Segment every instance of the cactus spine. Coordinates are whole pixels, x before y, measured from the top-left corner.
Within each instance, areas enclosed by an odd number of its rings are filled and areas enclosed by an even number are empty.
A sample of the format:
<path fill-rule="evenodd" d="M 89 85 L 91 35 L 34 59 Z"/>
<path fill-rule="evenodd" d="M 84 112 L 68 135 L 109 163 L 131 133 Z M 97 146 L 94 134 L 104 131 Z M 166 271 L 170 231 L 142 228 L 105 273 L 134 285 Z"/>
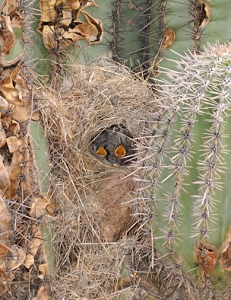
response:
<path fill-rule="evenodd" d="M 154 240 L 153 247 L 160 252 L 163 261 L 172 261 L 170 269 L 173 275 L 182 274 L 186 271 L 190 271 L 189 275 L 198 277 L 202 286 L 202 291 L 197 294 L 206 299 L 221 296 L 220 291 L 225 288 L 227 273 L 230 264 L 226 261 L 226 267 L 222 266 L 223 271 L 218 264 L 218 256 L 222 258 L 221 248 L 230 225 L 230 219 L 229 215 L 230 207 L 228 179 L 230 175 L 228 168 L 230 143 L 228 138 L 229 134 L 230 110 L 231 57 L 230 45 L 218 45 L 207 46 L 201 55 L 192 52 L 180 57 L 179 61 L 175 61 L 175 70 L 167 71 L 168 81 L 160 81 L 157 103 L 164 112 L 160 117 L 154 116 L 147 129 L 150 133 L 145 139 L 140 151 L 142 157 L 136 161 L 143 177 L 137 179 L 143 182 L 140 190 L 142 202 L 145 208 L 146 216 L 149 225 L 147 230 Z M 158 264 L 152 256 L 153 267 Z M 217 290 L 213 291 L 212 285 L 217 285 Z M 189 295 L 193 292 L 188 289 Z"/>

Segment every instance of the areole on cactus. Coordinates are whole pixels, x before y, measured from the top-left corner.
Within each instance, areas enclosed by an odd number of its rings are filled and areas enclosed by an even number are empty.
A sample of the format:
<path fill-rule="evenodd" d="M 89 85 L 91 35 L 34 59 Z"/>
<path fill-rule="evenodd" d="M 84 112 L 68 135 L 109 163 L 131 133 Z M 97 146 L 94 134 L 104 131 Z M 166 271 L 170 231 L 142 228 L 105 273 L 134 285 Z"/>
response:
<path fill-rule="evenodd" d="M 153 235 L 155 249 L 159 252 L 159 258 L 153 257 L 152 262 L 155 269 L 156 259 L 166 261 L 172 276 L 186 274 L 190 278 L 198 278 L 197 284 L 202 290 L 195 299 L 212 299 L 213 295 L 217 297 L 222 296 L 221 290 L 225 289 L 230 268 L 229 248 L 230 238 L 230 220 L 229 213 L 230 209 L 229 192 L 229 152 L 230 146 L 229 137 L 230 103 L 230 88 L 231 52 L 230 45 L 218 45 L 207 46 L 202 54 L 190 53 L 180 56 L 180 60 L 175 62 L 175 69 L 167 71 L 168 80 L 160 80 L 157 102 L 163 110 L 163 115 L 158 115 L 148 122 L 149 135 L 143 138 L 144 143 L 140 145 L 141 159 L 137 159 L 137 166 L 141 173 L 141 177 L 136 178 L 143 183 L 140 190 L 142 202 L 145 208 L 148 227 L 148 233 L 154 231 Z M 190 290 L 182 275 L 182 284 L 191 297 L 194 292 Z M 160 280 L 170 280 L 171 275 L 165 273 L 166 279 L 162 278 L 160 269 Z"/>

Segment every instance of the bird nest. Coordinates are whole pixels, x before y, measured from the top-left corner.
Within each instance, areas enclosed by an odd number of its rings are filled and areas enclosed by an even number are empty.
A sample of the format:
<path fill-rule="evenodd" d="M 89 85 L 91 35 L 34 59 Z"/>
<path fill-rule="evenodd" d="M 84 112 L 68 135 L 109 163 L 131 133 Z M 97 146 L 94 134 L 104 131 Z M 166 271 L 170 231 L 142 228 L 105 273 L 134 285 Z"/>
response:
<path fill-rule="evenodd" d="M 129 267 L 124 265 L 127 254 L 131 254 L 136 242 L 134 227 L 136 222 L 132 214 L 134 209 L 130 203 L 135 194 L 136 186 L 131 174 L 134 168 L 133 164 L 136 159 L 137 149 L 137 143 L 145 127 L 147 119 L 156 109 L 153 93 L 150 85 L 125 67 L 117 64 L 107 59 L 100 59 L 90 66 L 79 65 L 73 58 L 68 57 L 68 64 L 63 63 L 49 86 L 40 81 L 36 88 L 35 102 L 41 114 L 50 154 L 52 197 L 55 201 L 57 213 L 55 219 L 57 226 L 53 241 L 56 251 L 57 263 L 54 272 L 53 290 L 57 299 L 76 299 L 84 297 L 84 299 L 112 299 L 118 296 L 118 283 L 121 276 L 121 270 Z"/>

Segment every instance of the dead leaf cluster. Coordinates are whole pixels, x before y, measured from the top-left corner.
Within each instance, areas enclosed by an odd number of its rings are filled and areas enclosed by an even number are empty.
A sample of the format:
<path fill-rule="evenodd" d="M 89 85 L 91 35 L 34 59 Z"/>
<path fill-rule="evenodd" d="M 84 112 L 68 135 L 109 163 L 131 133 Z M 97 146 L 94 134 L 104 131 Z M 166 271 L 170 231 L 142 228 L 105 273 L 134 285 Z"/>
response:
<path fill-rule="evenodd" d="M 197 0 L 192 7 L 192 14 L 194 18 L 194 27 L 197 29 L 202 29 L 209 23 L 210 19 L 211 7 L 205 2 L 201 0 Z"/>
<path fill-rule="evenodd" d="M 219 253 L 215 246 L 214 245 L 205 243 L 201 241 L 199 243 L 195 250 L 196 252 L 197 263 L 200 271 L 201 276 L 203 279 L 212 272 L 218 261 L 220 264 L 221 269 L 228 271 L 231 271 L 231 227 L 230 227 L 226 234 L 226 236 L 222 245 L 221 250 L 221 255 L 219 261 L 218 259 Z"/>
<path fill-rule="evenodd" d="M 47 262 L 47 258 L 44 246 L 44 235 L 42 232 L 41 220 L 47 215 L 52 215 L 53 209 L 49 195 L 41 195 L 40 186 L 38 181 L 39 173 L 36 166 L 30 134 L 30 121 L 39 121 L 39 115 L 33 112 L 33 105 L 30 75 L 24 67 L 19 64 L 20 56 L 11 61 L 5 61 L 5 56 L 9 55 L 15 44 L 15 39 L 13 27 L 21 27 L 23 19 L 19 5 L 19 1 L 13 1 L 3 1 L 1 5 L 0 28 L 0 64 L 1 68 L 0 85 L 0 295 L 1 299 L 28 299 L 28 297 L 34 296 L 34 300 L 51 298 L 47 293 L 45 294 L 43 280 L 47 277 L 48 271 Z M 33 271 L 36 264 L 36 267 L 45 266 L 39 272 Z M 30 284 L 37 281 L 33 288 L 30 289 Z M 28 276 L 29 269 L 32 276 Z M 40 295 L 44 295 L 42 299 Z"/>
<path fill-rule="evenodd" d="M 51 0 L 49 1 L 40 1 L 41 16 L 39 25 L 38 30 L 42 35 L 45 47 L 49 50 L 57 51 L 65 48 L 69 46 L 78 40 L 85 39 L 88 43 L 88 45 L 100 43 L 102 40 L 104 31 L 103 28 L 103 24 L 101 20 L 94 18 L 88 13 L 84 10 L 89 6 L 93 6 L 97 7 L 97 4 L 92 0 Z M 82 21 L 83 16 L 86 22 Z"/>
<path fill-rule="evenodd" d="M 9 55 L 15 43 L 15 36 L 13 30 L 14 27 L 20 27 L 22 26 L 23 16 L 19 9 L 19 1 L 11 0 L 3 0 L 0 6 L 1 13 L 0 18 L 0 66 L 8 67 L 16 63 L 20 60 L 21 56 L 21 54 L 17 57 L 10 61 L 5 60 L 5 55 Z"/>
<path fill-rule="evenodd" d="M 18 192 L 22 187 L 27 196 L 30 194 L 31 187 L 29 185 L 30 180 L 26 180 L 29 175 L 29 164 L 31 157 L 28 147 L 29 140 L 28 131 L 28 125 L 31 118 L 32 112 L 30 95 L 25 83 L 26 81 L 25 75 L 21 67 L 15 67 L 17 68 L 3 70 L 1 74 L 0 93 L 0 116 L 1 140 L 0 144 L 1 146 L 0 150 L 1 160 L 0 164 L 1 172 L 1 196 L 12 199 L 15 198 Z"/>
<path fill-rule="evenodd" d="M 200 241 L 199 244 L 196 249 L 197 260 L 197 264 L 198 264 L 201 276 L 203 278 L 210 274 L 217 262 L 218 258 L 218 251 L 215 246 Z"/>
<path fill-rule="evenodd" d="M 32 95 L 27 72 L 23 67 L 18 65 L 14 68 L 6 68 L 1 71 L 0 96 L 0 198 L 0 275 L 1 279 L 0 290 L 1 299 L 5 298 L 10 299 L 9 293 L 20 293 L 22 286 L 19 285 L 17 291 L 13 292 L 11 286 L 14 281 L 27 281 L 27 297 L 29 292 L 29 278 L 23 278 L 24 272 L 34 267 L 35 263 L 35 257 L 39 255 L 43 262 L 47 261 L 44 245 L 41 223 L 37 221 L 47 214 L 48 206 L 52 215 L 52 207 L 49 196 L 41 196 L 38 179 L 38 171 L 34 161 L 34 157 L 29 129 L 31 120 L 38 120 L 38 115 L 33 113 L 32 102 Z M 32 293 L 35 297 L 39 287 L 43 285 L 40 283 Z M 34 276 L 33 280 L 39 278 L 39 274 Z M 21 278 L 17 277 L 18 272 L 21 272 Z"/>
<path fill-rule="evenodd" d="M 227 233 L 224 241 L 222 245 L 221 252 L 221 257 L 219 261 L 221 268 L 227 271 L 231 271 L 231 227 L 230 227 Z"/>
<path fill-rule="evenodd" d="M 15 199 L 21 189 L 24 191 L 25 195 L 29 195 L 33 188 L 31 185 L 35 179 L 31 181 L 30 167 L 31 155 L 29 148 L 30 144 L 28 128 L 32 115 L 32 104 L 30 92 L 26 83 L 27 79 L 22 67 L 19 66 L 12 69 L 6 69 L 1 72 L 0 95 L 0 125 L 1 131 L 0 152 L 1 158 L 0 163 L 1 175 L 1 195 L 10 199 Z M 35 114 L 33 118 L 37 118 Z"/>

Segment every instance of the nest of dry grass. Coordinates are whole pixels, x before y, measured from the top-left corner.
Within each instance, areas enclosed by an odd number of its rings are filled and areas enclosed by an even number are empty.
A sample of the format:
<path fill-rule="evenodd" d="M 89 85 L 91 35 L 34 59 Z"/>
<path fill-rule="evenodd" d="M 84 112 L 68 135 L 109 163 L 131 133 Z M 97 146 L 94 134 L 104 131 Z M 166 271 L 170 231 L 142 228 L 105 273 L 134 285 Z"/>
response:
<path fill-rule="evenodd" d="M 129 204 L 124 203 L 134 197 L 136 187 L 133 180 L 129 175 L 133 170 L 132 165 L 125 167 L 111 167 L 104 164 L 90 154 L 89 145 L 102 131 L 113 125 L 124 126 L 130 132 L 134 139 L 134 145 L 143 131 L 147 118 L 156 110 L 154 98 L 150 85 L 126 68 L 107 59 L 102 59 L 89 66 L 80 65 L 69 57 L 69 63 L 58 66 L 59 71 L 49 86 L 39 83 L 36 88 L 36 104 L 41 114 L 50 151 L 52 195 L 56 205 L 56 230 L 53 241 L 57 259 L 56 267 L 53 273 L 53 282 L 51 286 L 56 299 L 114 299 L 123 291 L 118 291 L 118 284 L 121 277 L 121 269 L 125 277 L 130 273 L 132 253 L 137 244 L 137 239 L 134 233 L 128 234 L 135 221 L 132 215 L 134 208 Z"/>

